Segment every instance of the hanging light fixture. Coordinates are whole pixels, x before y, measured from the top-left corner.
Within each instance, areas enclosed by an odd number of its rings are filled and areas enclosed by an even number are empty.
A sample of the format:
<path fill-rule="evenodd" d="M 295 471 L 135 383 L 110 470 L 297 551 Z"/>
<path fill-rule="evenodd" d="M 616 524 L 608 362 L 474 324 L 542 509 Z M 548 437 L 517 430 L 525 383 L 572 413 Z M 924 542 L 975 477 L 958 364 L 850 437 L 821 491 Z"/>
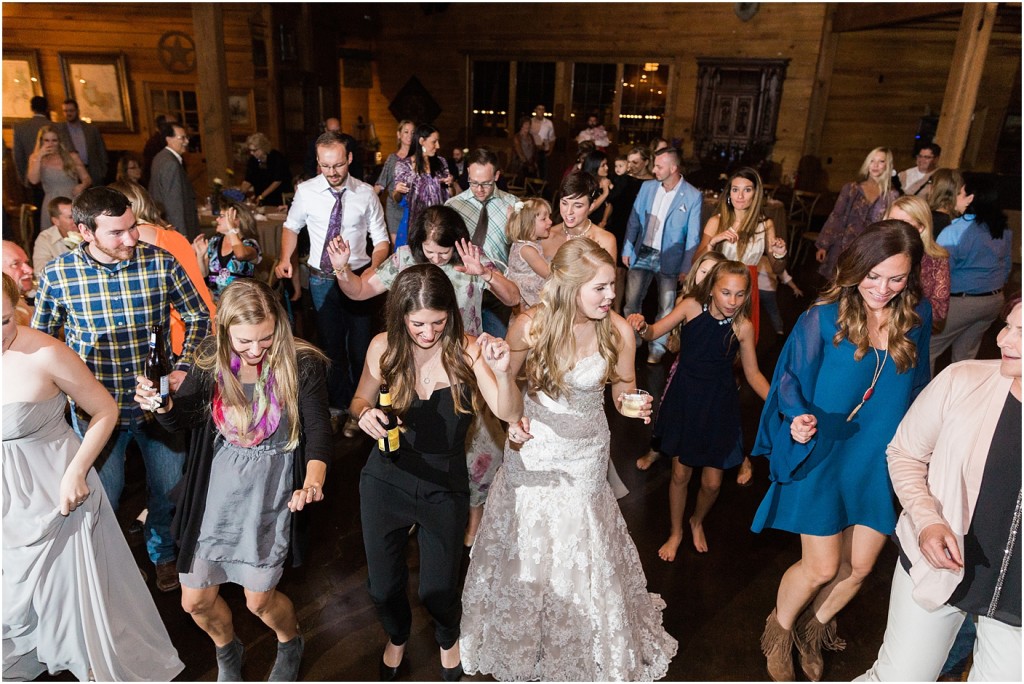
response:
<path fill-rule="evenodd" d="M 660 67 L 660 63 L 655 62 L 644 63 L 643 70 L 649 72 L 657 71 Z"/>

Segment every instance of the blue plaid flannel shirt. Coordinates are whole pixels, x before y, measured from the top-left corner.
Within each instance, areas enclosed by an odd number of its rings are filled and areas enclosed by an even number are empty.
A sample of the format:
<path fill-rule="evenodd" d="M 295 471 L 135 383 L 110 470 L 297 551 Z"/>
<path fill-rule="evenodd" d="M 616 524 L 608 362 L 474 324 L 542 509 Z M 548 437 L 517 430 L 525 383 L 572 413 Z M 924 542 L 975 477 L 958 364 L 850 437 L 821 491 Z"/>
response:
<path fill-rule="evenodd" d="M 78 354 L 112 395 L 120 409 L 120 426 L 125 427 L 147 416 L 134 401 L 135 376 L 142 373 L 149 348 L 149 330 L 155 323 L 163 326 L 166 349 L 170 350 L 170 306 L 177 310 L 186 326 L 183 354 L 175 362 L 175 370 L 186 370 L 191 364 L 192 352 L 210 332 L 209 312 L 184 269 L 169 252 L 139 241 L 133 258 L 107 266 L 94 260 L 85 249 L 86 243 L 50 262 L 40 277 L 32 327 L 55 336 L 63 326 L 67 345 Z"/>

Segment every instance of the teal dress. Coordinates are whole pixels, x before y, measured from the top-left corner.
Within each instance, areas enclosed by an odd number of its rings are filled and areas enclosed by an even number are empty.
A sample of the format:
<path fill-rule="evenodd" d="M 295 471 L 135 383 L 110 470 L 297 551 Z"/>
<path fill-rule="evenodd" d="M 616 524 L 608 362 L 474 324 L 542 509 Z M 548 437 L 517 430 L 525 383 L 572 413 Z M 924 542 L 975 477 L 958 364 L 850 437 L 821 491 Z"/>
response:
<path fill-rule="evenodd" d="M 831 536 L 853 525 L 864 525 L 887 535 L 894 531 L 896 519 L 894 497 L 886 463 L 886 449 L 910 404 L 929 381 L 929 347 L 932 317 L 930 304 L 924 299 L 916 309 L 923 322 L 906 335 L 917 347 L 917 364 L 901 374 L 890 357 L 883 364 L 873 394 L 850 422 L 846 418 L 860 402 L 885 354 L 871 350 L 859 361 L 854 360 L 855 345 L 845 339 L 836 346 L 832 340 L 837 331 L 838 303 L 812 307 L 800 317 L 780 356 L 762 414 L 753 454 L 769 457 L 771 485 L 754 518 L 752 530 L 759 533 L 764 527 L 817 536 Z M 807 444 L 796 443 L 789 434 L 792 417 L 808 413 L 817 416 L 817 432 Z"/>

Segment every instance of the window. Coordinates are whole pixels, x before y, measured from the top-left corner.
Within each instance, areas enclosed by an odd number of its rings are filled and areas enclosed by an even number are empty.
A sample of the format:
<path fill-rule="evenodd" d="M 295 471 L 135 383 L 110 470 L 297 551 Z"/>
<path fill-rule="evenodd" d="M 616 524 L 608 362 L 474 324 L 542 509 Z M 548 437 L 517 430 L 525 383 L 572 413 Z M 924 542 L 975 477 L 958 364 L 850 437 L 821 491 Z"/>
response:
<path fill-rule="evenodd" d="M 613 117 L 616 89 L 617 64 L 599 64 L 575 63 L 573 73 L 573 88 L 570 129 L 575 133 L 584 127 L 588 116 L 597 115 L 600 121 L 607 129 Z"/>
<path fill-rule="evenodd" d="M 474 135 L 507 138 L 507 130 L 510 126 L 509 107 L 509 88 L 510 66 L 508 61 L 474 61 L 472 72 L 472 96 L 470 125 Z"/>
<path fill-rule="evenodd" d="M 642 64 L 626 64 L 623 69 L 622 100 L 619 117 L 619 131 L 618 140 L 620 145 L 647 144 L 652 138 L 662 135 L 666 105 L 669 65 L 653 62 Z"/>
<path fill-rule="evenodd" d="M 159 113 L 174 118 L 186 128 L 186 132 L 192 137 L 189 144 L 189 151 L 194 152 L 201 151 L 197 95 L 194 90 L 184 90 L 177 86 L 150 85 L 148 89 L 151 115 L 154 119 Z"/>
<path fill-rule="evenodd" d="M 516 119 L 525 116 L 530 116 L 538 104 L 543 104 L 549 117 L 554 109 L 555 62 L 518 62 L 516 80 Z"/>

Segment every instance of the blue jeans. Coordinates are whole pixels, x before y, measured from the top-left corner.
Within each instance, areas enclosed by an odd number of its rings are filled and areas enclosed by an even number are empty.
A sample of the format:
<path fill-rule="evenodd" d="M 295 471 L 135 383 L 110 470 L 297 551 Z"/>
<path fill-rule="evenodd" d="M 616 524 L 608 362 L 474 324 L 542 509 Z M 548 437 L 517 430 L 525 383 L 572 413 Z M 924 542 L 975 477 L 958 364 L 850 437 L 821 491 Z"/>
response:
<path fill-rule="evenodd" d="M 173 510 L 170 493 L 182 476 L 187 446 L 187 433 L 170 433 L 155 422 L 116 428 L 97 461 L 98 475 L 113 509 L 117 512 L 125 481 L 125 462 L 127 445 L 134 439 L 140 450 L 146 470 L 147 500 L 148 513 L 144 529 L 147 551 L 154 564 L 173 561 L 178 554 L 170 532 Z M 73 425 L 77 434 L 83 435 L 88 426 L 72 411 Z"/>
<path fill-rule="evenodd" d="M 657 279 L 658 295 L 658 320 L 662 319 L 672 310 L 675 301 L 678 279 L 678 275 L 667 275 L 660 272 L 660 251 L 640 245 L 637 256 L 627 272 L 624 309 L 624 316 L 641 312 L 642 304 L 652 280 Z M 649 349 L 651 353 L 664 354 L 668 334 L 649 342 Z"/>
<path fill-rule="evenodd" d="M 348 408 L 364 365 L 366 353 L 371 337 L 373 305 L 368 302 L 358 302 L 351 300 L 342 293 L 333 277 L 327 278 L 311 273 L 309 279 L 309 287 L 316 313 L 316 322 L 320 347 L 332 362 L 328 371 L 327 382 L 330 407 L 343 410 Z"/>

